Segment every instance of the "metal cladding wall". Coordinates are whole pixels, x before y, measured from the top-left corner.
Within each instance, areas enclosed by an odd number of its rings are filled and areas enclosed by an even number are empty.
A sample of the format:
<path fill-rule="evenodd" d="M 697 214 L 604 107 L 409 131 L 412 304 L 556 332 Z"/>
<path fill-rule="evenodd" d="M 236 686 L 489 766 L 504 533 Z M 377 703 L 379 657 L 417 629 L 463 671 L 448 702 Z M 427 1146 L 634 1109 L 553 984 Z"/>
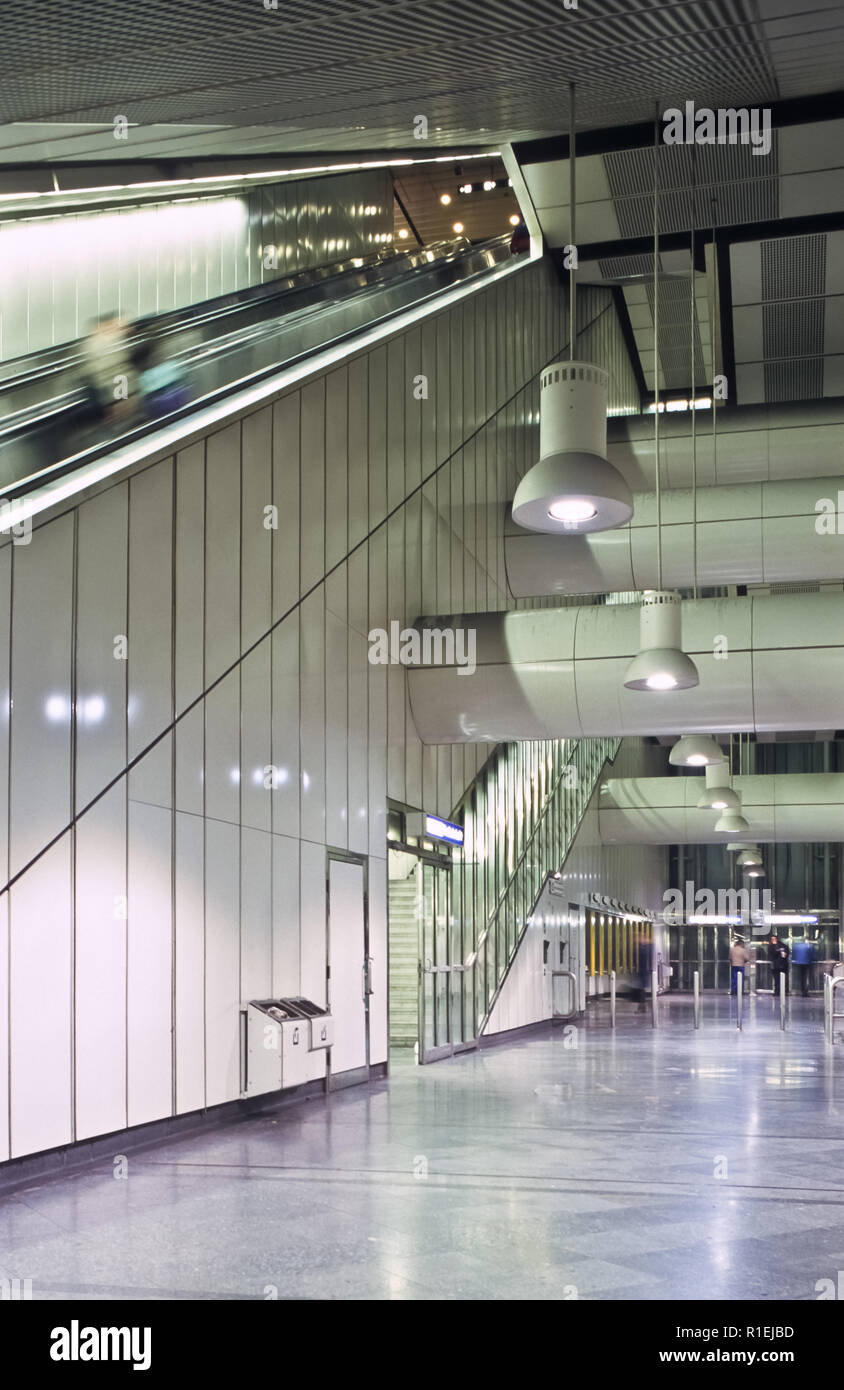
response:
<path fill-rule="evenodd" d="M 422 747 L 408 710 L 405 667 L 369 664 L 367 635 L 432 609 L 500 608 L 507 600 L 499 517 L 518 475 L 529 465 L 538 371 L 564 344 L 564 299 L 550 263 L 523 265 L 380 343 L 241 414 L 172 456 L 154 455 L 43 515 L 28 545 L 4 541 L 0 556 L 0 860 L 15 885 L 0 894 L 0 1157 L 18 1156 L 239 1097 L 239 1011 L 248 999 L 299 993 L 322 1001 L 326 988 L 326 857 L 329 846 L 368 859 L 370 951 L 376 961 L 370 1060 L 386 1059 L 386 797 L 448 816 L 489 750 Z M 582 295 L 582 311 L 620 355 L 621 334 L 604 312 L 611 298 L 604 292 Z M 413 389 L 420 372 L 428 378 L 424 400 Z"/>
<path fill-rule="evenodd" d="M 366 254 L 388 245 L 393 228 L 392 182 L 387 170 L 365 170 L 349 174 L 290 181 L 225 196 L 218 195 L 136 207 L 0 222 L 0 301 L 3 305 L 0 360 L 7 360 L 85 335 L 99 314 L 115 312 L 129 319 L 166 312 L 352 255 Z"/>

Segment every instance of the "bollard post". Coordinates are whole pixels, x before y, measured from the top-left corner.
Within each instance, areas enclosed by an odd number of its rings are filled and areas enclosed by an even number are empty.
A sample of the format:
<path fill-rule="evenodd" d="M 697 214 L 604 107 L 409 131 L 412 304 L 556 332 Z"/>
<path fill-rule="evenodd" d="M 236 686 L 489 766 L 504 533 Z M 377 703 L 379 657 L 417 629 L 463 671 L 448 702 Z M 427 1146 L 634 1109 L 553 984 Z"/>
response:
<path fill-rule="evenodd" d="M 651 974 L 652 988 L 652 1027 L 657 1027 L 658 1007 L 658 976 L 657 971 L 653 970 Z"/>
<path fill-rule="evenodd" d="M 785 971 L 780 971 L 779 976 L 780 1010 L 780 1026 L 783 1031 L 785 1029 L 786 1009 L 786 978 Z"/>
<path fill-rule="evenodd" d="M 831 988 L 831 981 L 832 977 L 828 974 L 824 972 L 824 1032 L 827 1043 L 832 1044 L 834 1040 L 832 1025 L 832 1004 L 833 996 Z"/>
<path fill-rule="evenodd" d="M 693 974 L 694 1017 L 694 1027 L 697 1031 L 700 1027 L 700 976 L 699 971 L 695 970 Z"/>
<path fill-rule="evenodd" d="M 616 972 L 614 970 L 610 972 L 610 1001 L 611 1027 L 615 1030 L 616 1024 Z"/>
<path fill-rule="evenodd" d="M 743 989 L 743 975 L 741 971 L 738 971 L 737 976 L 737 1029 L 742 1032 Z"/>

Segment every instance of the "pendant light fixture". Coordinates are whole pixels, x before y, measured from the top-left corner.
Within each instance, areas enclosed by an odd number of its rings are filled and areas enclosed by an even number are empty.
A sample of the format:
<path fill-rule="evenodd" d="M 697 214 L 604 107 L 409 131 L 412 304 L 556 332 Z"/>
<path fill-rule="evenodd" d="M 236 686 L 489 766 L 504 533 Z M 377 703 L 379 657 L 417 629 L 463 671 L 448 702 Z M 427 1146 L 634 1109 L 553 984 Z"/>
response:
<path fill-rule="evenodd" d="M 697 803 L 697 808 L 703 810 L 714 810 L 724 812 L 739 812 L 741 808 L 741 800 L 737 793 L 732 790 L 729 766 L 725 761 L 719 764 L 707 766 L 705 770 L 705 790 Z"/>
<path fill-rule="evenodd" d="M 749 846 L 739 854 L 736 862 L 739 867 L 750 869 L 761 866 L 763 861 L 760 852 L 756 846 Z"/>
<path fill-rule="evenodd" d="M 540 458 L 519 483 L 512 505 L 512 518 L 518 525 L 535 532 L 583 534 L 611 529 L 627 522 L 633 514 L 632 494 L 624 478 L 607 459 L 608 372 L 594 364 L 575 361 L 577 331 L 576 314 L 576 256 L 569 257 L 569 362 L 556 362 L 542 371 L 540 391 Z M 575 86 L 570 82 L 569 170 L 570 174 L 570 246 L 576 247 L 575 132 Z"/>
<path fill-rule="evenodd" d="M 640 651 L 628 667 L 624 681 L 625 688 L 636 690 L 669 691 L 696 687 L 699 683 L 699 674 L 693 661 L 682 651 L 682 601 L 679 593 L 662 589 L 661 492 L 659 442 L 659 362 L 658 339 L 659 311 L 659 175 L 660 118 L 657 109 L 654 126 L 653 300 L 654 344 L 654 431 L 655 489 L 657 520 L 657 589 L 643 592 L 640 614 Z"/>
<path fill-rule="evenodd" d="M 681 597 L 676 591 L 644 590 L 640 613 L 640 650 L 627 669 L 624 682 L 626 688 L 636 690 L 670 691 L 690 688 L 699 685 L 699 676 L 695 663 L 681 650 Z"/>
<path fill-rule="evenodd" d="M 724 752 L 714 737 L 707 735 L 684 735 L 679 738 L 669 753 L 669 763 L 674 766 L 697 767 L 719 764 L 725 761 Z"/>
<path fill-rule="evenodd" d="M 714 828 L 717 833 L 741 833 L 750 829 L 750 824 L 740 811 L 728 810 L 721 815 Z"/>

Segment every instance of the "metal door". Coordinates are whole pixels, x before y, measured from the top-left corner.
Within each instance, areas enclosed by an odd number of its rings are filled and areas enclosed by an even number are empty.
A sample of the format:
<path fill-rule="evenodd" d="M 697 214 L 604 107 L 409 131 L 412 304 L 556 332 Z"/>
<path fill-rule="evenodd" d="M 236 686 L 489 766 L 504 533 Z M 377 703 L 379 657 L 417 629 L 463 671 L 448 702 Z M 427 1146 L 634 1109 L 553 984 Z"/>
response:
<path fill-rule="evenodd" d="M 328 1005 L 334 1020 L 334 1039 L 330 1062 L 332 1078 L 341 1073 L 355 1073 L 355 1079 L 369 1074 L 369 997 L 373 990 L 373 963 L 368 955 L 368 932 L 365 869 L 365 862 L 329 855 L 328 871 Z"/>

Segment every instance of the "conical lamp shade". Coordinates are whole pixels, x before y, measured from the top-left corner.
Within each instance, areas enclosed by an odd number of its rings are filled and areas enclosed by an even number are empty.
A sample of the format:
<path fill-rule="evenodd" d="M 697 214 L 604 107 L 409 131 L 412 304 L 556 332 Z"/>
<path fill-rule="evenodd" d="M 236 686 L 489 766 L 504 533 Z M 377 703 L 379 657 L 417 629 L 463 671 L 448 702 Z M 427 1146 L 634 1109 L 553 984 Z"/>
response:
<path fill-rule="evenodd" d="M 669 755 L 669 763 L 674 766 L 686 766 L 693 767 L 720 764 L 725 761 L 725 754 L 713 736 L 699 735 L 683 735 L 673 746 Z"/>
<path fill-rule="evenodd" d="M 705 790 L 697 803 L 697 809 L 739 812 L 741 809 L 741 799 L 730 787 L 730 772 L 726 763 L 707 766 L 705 773 Z"/>
<path fill-rule="evenodd" d="M 699 676 L 695 663 L 681 650 L 681 598 L 675 591 L 646 590 L 643 595 L 640 613 L 640 651 L 627 668 L 623 685 L 630 690 L 669 691 L 691 688 L 699 685 Z"/>
<path fill-rule="evenodd" d="M 714 828 L 716 832 L 733 833 L 742 833 L 750 828 L 749 823 L 740 812 L 732 811 L 725 811 L 716 823 Z"/>
<path fill-rule="evenodd" d="M 608 372 L 594 364 L 578 362 L 555 363 L 542 372 L 540 399 L 540 439 L 539 460 L 519 483 L 512 505 L 512 518 L 518 525 L 535 532 L 581 534 L 611 529 L 628 521 L 633 513 L 632 494 L 622 474 L 606 459 Z"/>

